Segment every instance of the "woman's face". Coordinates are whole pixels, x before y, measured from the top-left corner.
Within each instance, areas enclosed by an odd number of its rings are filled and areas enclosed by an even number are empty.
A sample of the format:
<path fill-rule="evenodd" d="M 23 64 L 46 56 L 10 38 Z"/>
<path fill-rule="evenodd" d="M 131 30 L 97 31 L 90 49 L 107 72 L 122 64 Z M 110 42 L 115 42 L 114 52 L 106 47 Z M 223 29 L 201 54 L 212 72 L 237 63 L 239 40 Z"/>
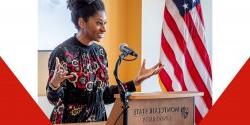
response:
<path fill-rule="evenodd" d="M 95 40 L 93 41 L 97 41 L 99 42 L 103 37 L 104 39 L 104 34 L 106 31 L 106 27 L 107 19 L 105 11 L 97 11 L 97 13 L 93 16 L 89 17 L 87 23 L 86 21 L 85 26 L 83 30 L 84 30 L 85 35 L 90 41 Z"/>

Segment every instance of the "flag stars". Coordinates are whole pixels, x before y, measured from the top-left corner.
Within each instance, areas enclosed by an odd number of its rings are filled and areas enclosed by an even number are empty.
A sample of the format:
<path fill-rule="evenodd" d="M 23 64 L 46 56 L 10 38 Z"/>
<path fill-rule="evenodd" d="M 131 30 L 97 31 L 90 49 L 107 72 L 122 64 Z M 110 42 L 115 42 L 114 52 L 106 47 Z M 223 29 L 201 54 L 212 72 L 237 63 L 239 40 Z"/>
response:
<path fill-rule="evenodd" d="M 194 4 L 195 2 L 196 4 L 196 0 L 192 0 Z"/>
<path fill-rule="evenodd" d="M 185 3 L 183 5 L 184 10 L 187 10 L 188 9 L 188 5 L 189 4 Z"/>

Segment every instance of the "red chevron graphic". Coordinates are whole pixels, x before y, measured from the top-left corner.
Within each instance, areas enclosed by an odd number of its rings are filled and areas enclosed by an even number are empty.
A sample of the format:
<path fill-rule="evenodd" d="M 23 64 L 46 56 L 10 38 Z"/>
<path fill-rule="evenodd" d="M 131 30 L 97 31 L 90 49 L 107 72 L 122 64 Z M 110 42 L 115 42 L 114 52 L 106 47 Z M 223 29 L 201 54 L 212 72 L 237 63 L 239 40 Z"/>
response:
<path fill-rule="evenodd" d="M 220 97 L 200 124 L 201 125 L 245 125 L 250 123 L 250 96 L 250 59 L 247 60 L 247 61 L 235 77 L 228 86 Z M 219 83 L 213 83 L 216 84 L 221 84 Z M 230 68 L 229 71 L 230 73 Z"/>
<path fill-rule="evenodd" d="M 15 76 L 4 62 L 2 58 L 0 56 L 0 124 L 3 125 L 51 125 L 51 124 L 49 120 L 41 110 L 39 107 L 29 94 L 25 89 L 20 82 Z M 23 72 L 28 74 L 27 75 L 29 74 L 27 73 L 29 72 L 25 71 Z M 36 83 L 29 83 L 32 84 L 38 84 Z"/>

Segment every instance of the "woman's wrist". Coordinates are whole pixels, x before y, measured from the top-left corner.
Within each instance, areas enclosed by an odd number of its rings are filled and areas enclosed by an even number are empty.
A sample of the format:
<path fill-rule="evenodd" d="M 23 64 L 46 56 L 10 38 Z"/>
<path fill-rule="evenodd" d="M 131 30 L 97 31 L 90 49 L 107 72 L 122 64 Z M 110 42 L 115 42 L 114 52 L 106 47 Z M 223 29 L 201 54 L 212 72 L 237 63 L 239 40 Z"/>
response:
<path fill-rule="evenodd" d="M 140 83 L 137 77 L 133 80 L 133 81 L 135 85 L 136 86 L 140 85 Z"/>
<path fill-rule="evenodd" d="M 50 83 L 49 81 L 49 86 L 53 89 L 51 90 L 56 90 L 60 88 L 60 84 L 56 84 L 55 86 L 55 82 L 51 81 Z"/>

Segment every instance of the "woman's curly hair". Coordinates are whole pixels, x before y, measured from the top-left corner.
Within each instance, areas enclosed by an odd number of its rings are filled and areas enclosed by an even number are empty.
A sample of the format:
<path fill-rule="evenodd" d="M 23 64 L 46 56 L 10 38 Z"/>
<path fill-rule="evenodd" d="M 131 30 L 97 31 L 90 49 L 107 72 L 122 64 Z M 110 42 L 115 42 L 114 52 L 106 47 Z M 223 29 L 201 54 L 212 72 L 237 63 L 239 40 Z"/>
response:
<path fill-rule="evenodd" d="M 103 0 L 68 0 L 67 3 L 67 7 L 71 12 L 71 19 L 76 28 L 79 30 L 78 20 L 80 17 L 84 19 L 84 21 L 86 21 L 87 22 L 89 17 L 95 15 L 97 11 L 105 11 L 105 7 L 102 1 Z"/>

